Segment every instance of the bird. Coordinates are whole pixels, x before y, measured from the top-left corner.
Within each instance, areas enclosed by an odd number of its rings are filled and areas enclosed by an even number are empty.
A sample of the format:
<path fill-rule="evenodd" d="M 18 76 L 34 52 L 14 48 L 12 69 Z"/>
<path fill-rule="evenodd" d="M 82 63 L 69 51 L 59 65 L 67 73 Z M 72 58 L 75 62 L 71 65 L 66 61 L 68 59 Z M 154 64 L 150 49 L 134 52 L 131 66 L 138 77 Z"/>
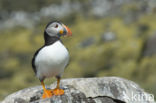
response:
<path fill-rule="evenodd" d="M 34 71 L 36 76 L 40 81 L 43 88 L 43 91 L 42 98 L 49 98 L 53 96 L 54 95 L 62 95 L 64 94 L 64 90 L 60 88 L 60 81 L 65 68 L 68 65 L 70 56 L 69 55 L 68 49 L 64 46 L 60 38 L 63 37 L 68 37 L 72 35 L 72 33 L 70 29 L 60 21 L 50 21 L 45 28 L 44 33 L 44 45 L 36 51 L 32 59 L 32 65 L 33 71 Z M 52 90 L 46 89 L 44 82 L 45 78 L 56 77 L 57 81 L 57 85 L 56 88 Z"/>

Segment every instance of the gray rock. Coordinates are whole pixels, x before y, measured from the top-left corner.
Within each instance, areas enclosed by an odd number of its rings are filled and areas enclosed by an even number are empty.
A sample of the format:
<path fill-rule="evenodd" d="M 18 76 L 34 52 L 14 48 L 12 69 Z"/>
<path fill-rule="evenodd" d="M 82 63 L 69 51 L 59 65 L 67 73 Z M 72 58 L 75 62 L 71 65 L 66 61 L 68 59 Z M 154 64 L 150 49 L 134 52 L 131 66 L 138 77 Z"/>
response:
<path fill-rule="evenodd" d="M 112 41 L 116 40 L 117 37 L 116 36 L 113 32 L 107 32 L 101 35 L 101 40 L 105 42 Z"/>
<path fill-rule="evenodd" d="M 88 38 L 87 38 L 80 43 L 79 42 L 79 47 L 84 48 L 88 47 L 94 44 L 95 42 L 95 38 L 94 37 L 90 37 Z"/>
<path fill-rule="evenodd" d="M 18 91 L 6 97 L 2 102 L 3 103 L 155 103 L 154 101 L 154 97 L 151 95 L 147 93 L 136 84 L 134 82 L 124 79 L 116 77 L 103 77 L 99 78 L 84 78 L 70 79 L 66 79 L 61 81 L 61 87 L 65 90 L 65 94 L 61 96 L 54 96 L 50 98 L 45 99 L 41 99 L 42 92 L 42 87 L 40 86 L 33 87 Z M 56 81 L 55 83 L 49 86 L 49 88 L 54 88 L 56 85 Z"/>

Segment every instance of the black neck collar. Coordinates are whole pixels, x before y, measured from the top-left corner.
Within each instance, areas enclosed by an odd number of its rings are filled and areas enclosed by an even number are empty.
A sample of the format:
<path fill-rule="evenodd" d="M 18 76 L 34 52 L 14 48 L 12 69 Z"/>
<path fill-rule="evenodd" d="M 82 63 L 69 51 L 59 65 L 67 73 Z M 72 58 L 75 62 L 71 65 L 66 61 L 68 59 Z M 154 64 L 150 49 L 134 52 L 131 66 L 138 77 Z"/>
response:
<path fill-rule="evenodd" d="M 46 47 L 48 45 L 50 45 L 54 43 L 59 40 L 60 40 L 60 37 L 54 36 L 52 36 L 52 37 L 47 34 L 47 32 L 44 32 L 44 38 Z"/>

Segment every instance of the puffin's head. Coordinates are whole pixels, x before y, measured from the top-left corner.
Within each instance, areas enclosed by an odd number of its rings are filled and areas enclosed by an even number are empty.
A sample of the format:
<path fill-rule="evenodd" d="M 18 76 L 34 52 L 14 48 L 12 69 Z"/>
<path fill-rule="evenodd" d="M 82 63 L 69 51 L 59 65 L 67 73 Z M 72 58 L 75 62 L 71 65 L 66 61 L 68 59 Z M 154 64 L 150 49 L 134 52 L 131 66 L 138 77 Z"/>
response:
<path fill-rule="evenodd" d="M 54 21 L 49 23 L 48 23 L 45 29 L 45 33 L 46 32 L 48 36 L 53 37 L 57 37 L 66 36 L 64 37 L 68 36 L 71 36 L 72 34 L 71 30 L 66 26 L 62 23 L 58 21 Z"/>

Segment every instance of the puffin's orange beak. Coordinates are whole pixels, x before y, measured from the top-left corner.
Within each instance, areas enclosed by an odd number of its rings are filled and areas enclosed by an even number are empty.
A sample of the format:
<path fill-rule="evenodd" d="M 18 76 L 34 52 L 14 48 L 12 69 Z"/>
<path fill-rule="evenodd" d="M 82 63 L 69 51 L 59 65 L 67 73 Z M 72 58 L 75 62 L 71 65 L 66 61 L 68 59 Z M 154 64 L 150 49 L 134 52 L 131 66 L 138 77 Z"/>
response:
<path fill-rule="evenodd" d="M 71 31 L 68 27 L 63 24 L 62 23 L 63 28 L 64 29 L 60 31 L 60 34 L 64 36 L 65 37 L 67 37 L 72 36 L 72 32 Z"/>
<path fill-rule="evenodd" d="M 71 31 L 67 26 L 63 25 L 66 30 L 66 35 L 64 36 L 72 36 L 72 32 Z"/>

